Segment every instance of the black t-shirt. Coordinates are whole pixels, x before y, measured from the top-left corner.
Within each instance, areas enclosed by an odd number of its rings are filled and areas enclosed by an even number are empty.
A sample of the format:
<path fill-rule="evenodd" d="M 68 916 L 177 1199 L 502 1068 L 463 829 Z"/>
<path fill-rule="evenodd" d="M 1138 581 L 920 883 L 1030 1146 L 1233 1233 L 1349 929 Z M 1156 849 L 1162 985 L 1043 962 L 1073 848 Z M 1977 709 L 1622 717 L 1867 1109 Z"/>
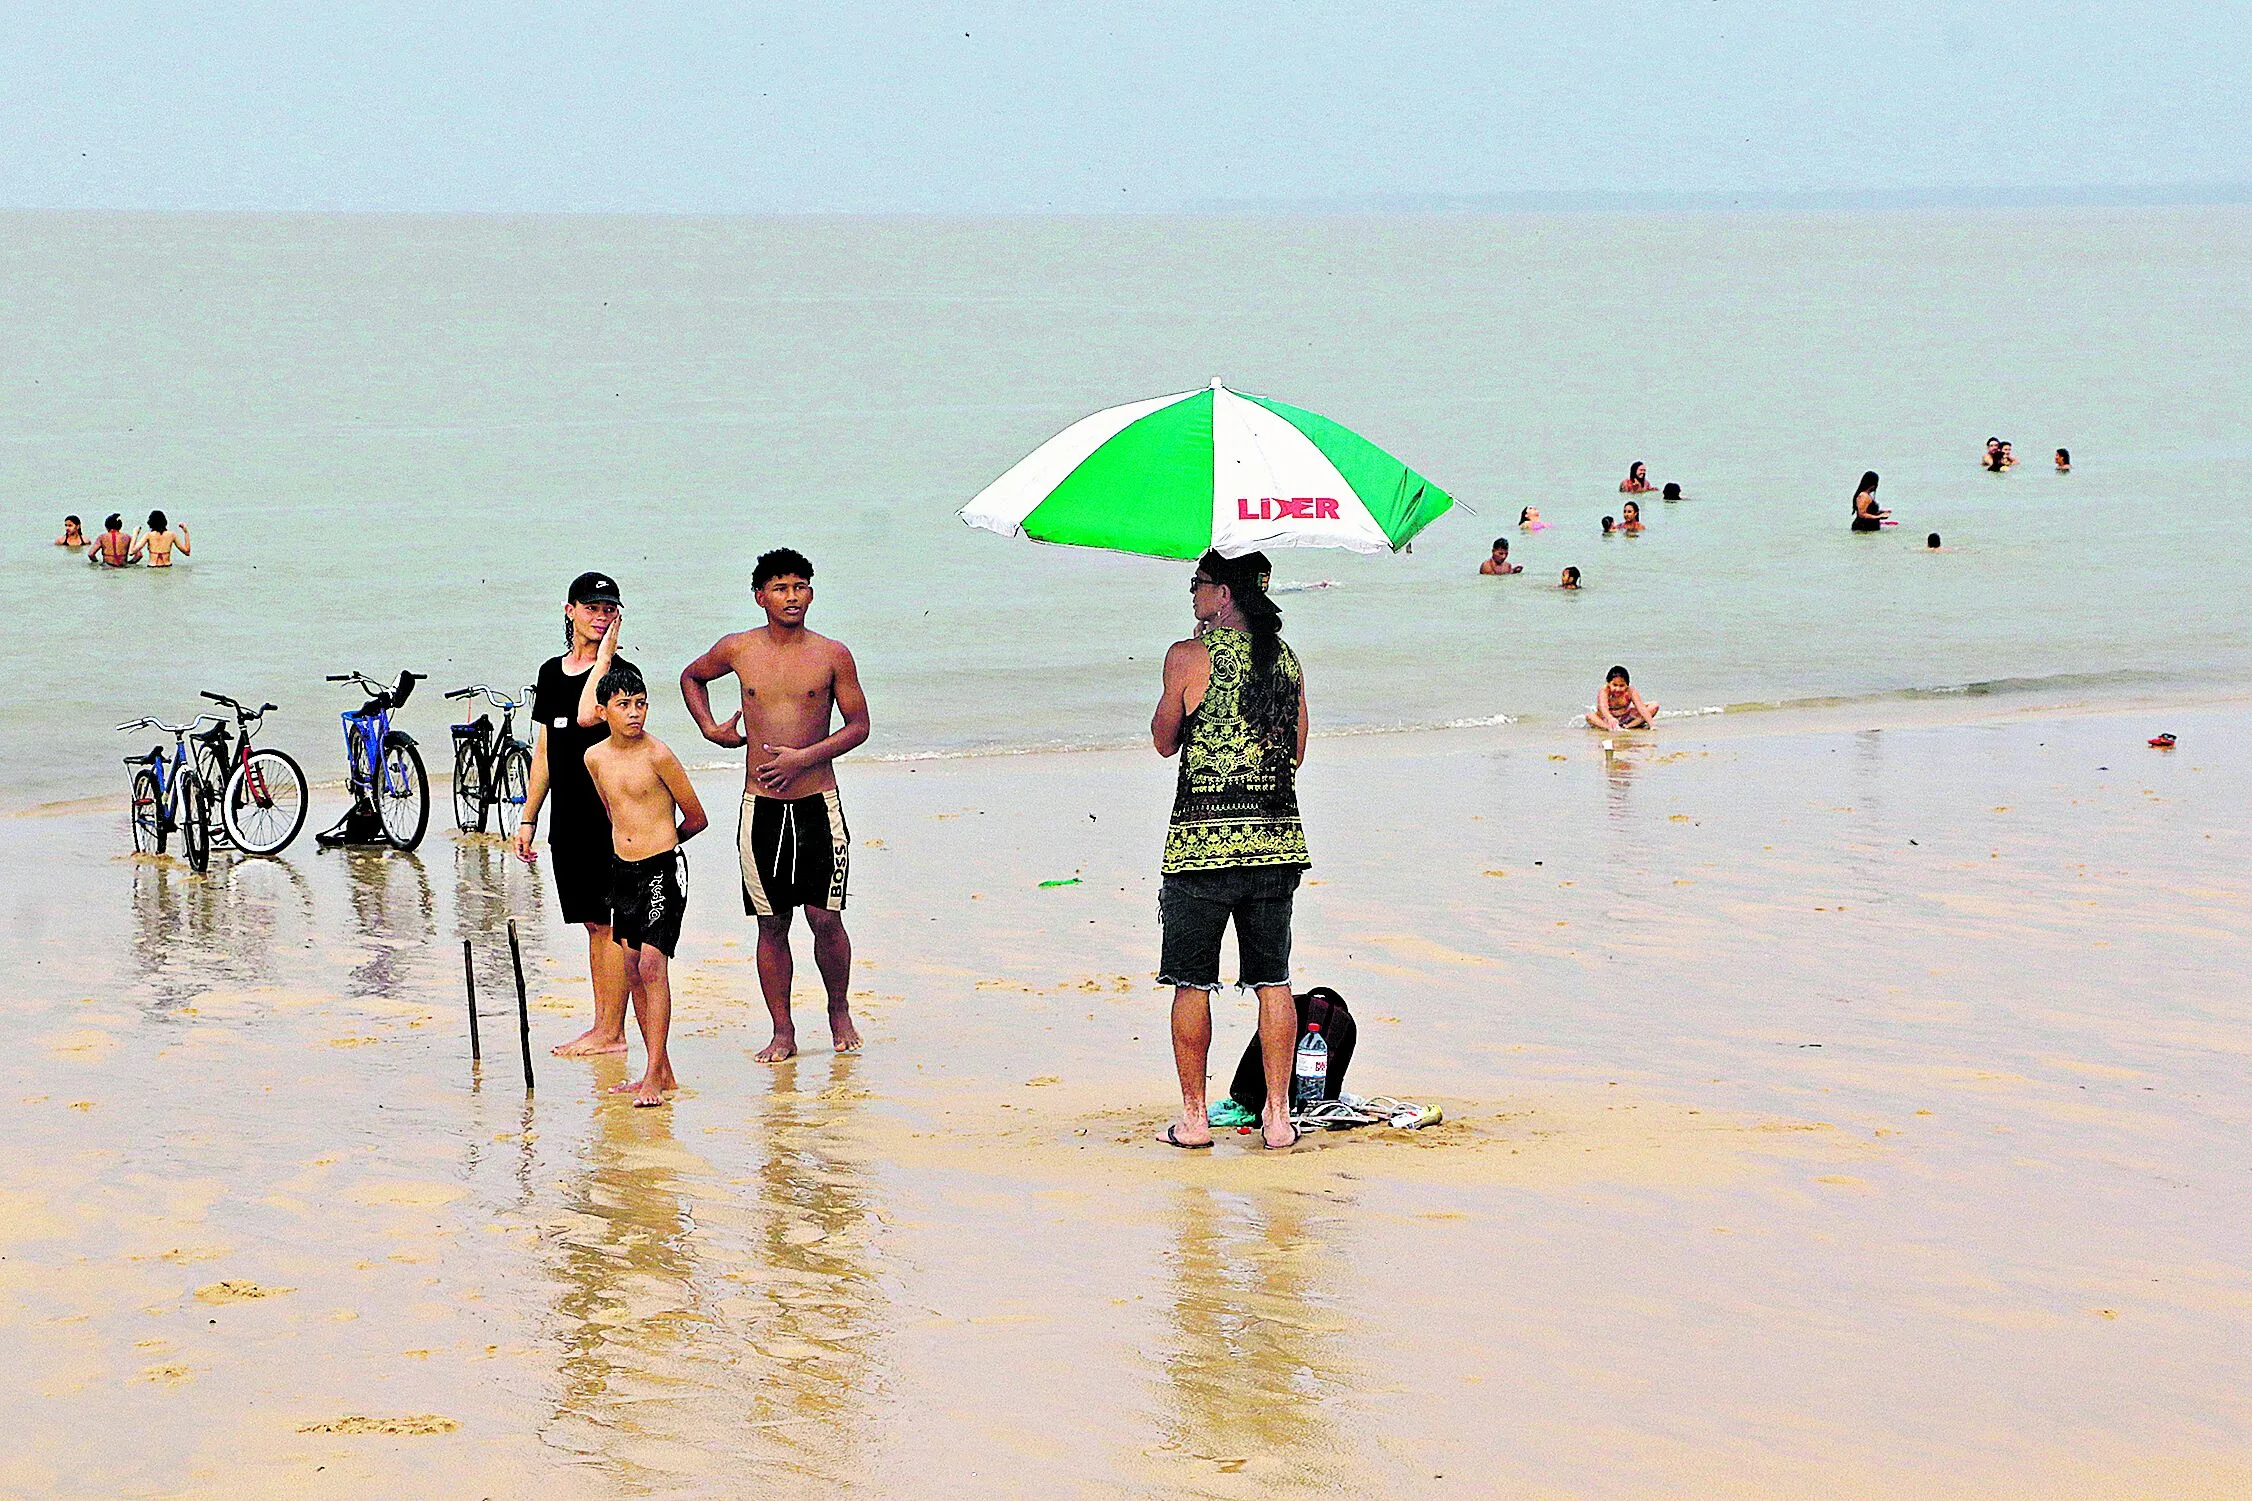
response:
<path fill-rule="evenodd" d="M 603 805 L 582 760 L 587 749 L 608 737 L 607 726 L 581 727 L 577 721 L 578 706 L 590 667 L 574 673 L 566 670 L 562 656 L 550 659 L 539 668 L 533 702 L 533 720 L 546 731 L 549 786 L 549 843 L 568 846 L 597 845 L 604 851 L 610 850 L 610 825 Z M 632 666 L 623 656 L 613 659 L 616 666 Z"/>

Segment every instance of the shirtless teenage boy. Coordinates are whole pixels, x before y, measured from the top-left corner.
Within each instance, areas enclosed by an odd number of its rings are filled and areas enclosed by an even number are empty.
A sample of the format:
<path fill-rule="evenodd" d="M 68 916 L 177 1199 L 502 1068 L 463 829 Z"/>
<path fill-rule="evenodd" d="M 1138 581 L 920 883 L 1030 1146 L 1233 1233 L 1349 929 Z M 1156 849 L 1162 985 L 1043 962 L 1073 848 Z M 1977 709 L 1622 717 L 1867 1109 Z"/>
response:
<path fill-rule="evenodd" d="M 707 740 L 724 747 L 749 747 L 738 843 L 746 913 L 758 919 L 758 978 L 775 1029 L 771 1042 L 754 1056 L 761 1062 L 780 1063 L 798 1051 L 789 998 L 795 970 L 789 934 L 794 910 L 803 907 L 813 932 L 815 960 L 826 987 L 834 1050 L 852 1052 L 862 1045 L 847 1004 L 852 949 L 843 921 L 849 862 L 849 837 L 839 799 L 832 761 L 867 740 L 871 721 L 850 650 L 804 626 L 814 594 L 810 561 L 787 547 L 760 556 L 753 571 L 754 596 L 766 614 L 767 625 L 725 636 L 681 673 L 681 687 L 688 709 Z M 741 683 L 741 708 L 725 723 L 714 717 L 706 684 L 731 672 Z"/>
<path fill-rule="evenodd" d="M 624 951 L 631 998 L 645 1044 L 645 1072 L 639 1081 L 615 1086 L 615 1092 L 632 1092 L 636 1107 L 663 1105 L 665 1092 L 679 1087 L 669 1060 L 669 964 L 677 947 L 686 899 L 679 846 L 708 826 L 708 818 L 678 757 L 646 730 L 649 696 L 639 671 L 629 665 L 614 665 L 614 627 L 606 639 L 595 693 L 610 736 L 587 750 L 582 761 L 610 820 L 614 858 L 611 893 L 611 932 Z"/>
<path fill-rule="evenodd" d="M 1483 561 L 1477 571 L 1482 576 L 1497 576 L 1523 573 L 1522 565 L 1512 565 L 1509 558 L 1510 545 L 1506 537 L 1496 537 L 1493 542 L 1489 558 Z"/>

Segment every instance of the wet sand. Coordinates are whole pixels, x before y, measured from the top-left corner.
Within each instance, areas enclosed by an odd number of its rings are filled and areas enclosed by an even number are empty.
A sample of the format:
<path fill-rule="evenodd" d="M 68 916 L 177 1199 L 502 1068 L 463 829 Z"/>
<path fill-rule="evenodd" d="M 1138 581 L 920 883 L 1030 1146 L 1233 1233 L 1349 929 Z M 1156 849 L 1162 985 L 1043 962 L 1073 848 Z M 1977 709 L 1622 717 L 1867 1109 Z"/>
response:
<path fill-rule="evenodd" d="M 770 1069 L 726 817 L 693 851 L 674 1049 L 685 1092 L 663 1111 L 600 1093 L 626 1066 L 546 1056 L 584 1023 L 583 944 L 496 842 L 435 831 L 419 855 L 336 853 L 186 867 L 132 856 L 114 810 L 1 818 L 12 1150 L 0 1162 L 0 1300 L 17 1394 L 0 1491 L 47 1496 L 1303 1494 L 1581 1496 L 2238 1496 L 2252 1488 L 2252 1200 L 2241 1153 L 2252 1111 L 2245 990 L 2250 705 L 1994 710 L 1895 705 L 1890 728 L 1769 715 L 1683 721 L 1639 737 L 1484 730 L 1317 741 L 1305 792 L 1317 866 L 1300 902 L 1298 978 L 1342 990 L 1363 1027 L 1349 1086 L 1442 1104 L 1444 1127 L 1331 1136 L 1271 1157 L 1240 1136 L 1194 1156 L 1149 1144 L 1173 1101 L 1155 954 L 1155 855 L 1171 767 L 1121 752 L 848 767 L 862 1057 L 830 1056 L 801 933 L 801 1060 Z M 503 924 L 524 923 L 540 1086 L 522 1089 Z M 476 940 L 487 1058 L 469 1065 L 460 975 L 462 937 Z M 1222 1078 L 1251 1027 L 1232 992 L 1218 1007 Z"/>

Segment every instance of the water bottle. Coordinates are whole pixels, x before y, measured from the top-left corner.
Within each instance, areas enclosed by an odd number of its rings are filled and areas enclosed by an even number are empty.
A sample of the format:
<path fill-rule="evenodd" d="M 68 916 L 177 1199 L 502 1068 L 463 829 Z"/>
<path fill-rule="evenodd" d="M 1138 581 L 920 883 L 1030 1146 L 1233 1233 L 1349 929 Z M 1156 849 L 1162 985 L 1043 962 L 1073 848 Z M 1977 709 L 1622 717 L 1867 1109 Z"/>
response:
<path fill-rule="evenodd" d="M 1322 1035 L 1319 1023 L 1309 1023 L 1307 1031 L 1299 1040 L 1294 1059 L 1291 1105 L 1293 1116 L 1306 1114 L 1326 1100 L 1328 1056 L 1328 1044 Z"/>

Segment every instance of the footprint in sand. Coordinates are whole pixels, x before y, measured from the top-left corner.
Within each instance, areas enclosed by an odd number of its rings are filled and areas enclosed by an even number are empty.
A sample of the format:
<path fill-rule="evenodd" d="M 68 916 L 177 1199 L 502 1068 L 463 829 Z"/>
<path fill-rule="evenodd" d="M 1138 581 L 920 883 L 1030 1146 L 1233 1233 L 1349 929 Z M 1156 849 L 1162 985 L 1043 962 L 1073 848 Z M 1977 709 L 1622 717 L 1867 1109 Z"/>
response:
<path fill-rule="evenodd" d="M 193 1378 L 188 1366 L 175 1363 L 148 1366 L 140 1374 L 142 1380 L 165 1385 L 179 1385 Z"/>
<path fill-rule="evenodd" d="M 388 1417 L 351 1415 L 301 1426 L 297 1431 L 304 1434 L 383 1435 L 427 1435 L 451 1433 L 461 1425 L 455 1420 L 434 1413 Z"/>
<path fill-rule="evenodd" d="M 292 1292 L 294 1288 L 281 1287 L 267 1288 L 249 1280 L 227 1279 L 197 1289 L 194 1295 L 197 1300 L 210 1304 L 224 1304 L 256 1300 Z"/>

